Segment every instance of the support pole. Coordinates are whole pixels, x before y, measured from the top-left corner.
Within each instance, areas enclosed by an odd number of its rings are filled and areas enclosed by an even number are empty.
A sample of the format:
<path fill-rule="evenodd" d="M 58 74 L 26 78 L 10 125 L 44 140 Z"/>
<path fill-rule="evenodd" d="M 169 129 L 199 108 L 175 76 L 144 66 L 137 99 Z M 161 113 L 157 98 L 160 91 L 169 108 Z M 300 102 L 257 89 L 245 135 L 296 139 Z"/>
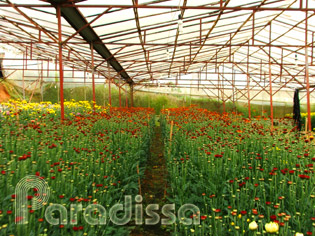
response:
<path fill-rule="evenodd" d="M 121 109 L 122 104 L 121 103 L 121 85 L 120 84 L 118 85 L 119 89 L 119 106 Z"/>
<path fill-rule="evenodd" d="M 251 111 L 250 96 L 250 83 L 249 68 L 249 46 L 248 44 L 247 57 L 247 91 L 248 107 L 248 118 L 251 119 Z"/>
<path fill-rule="evenodd" d="M 273 100 L 272 85 L 271 69 L 271 65 L 270 58 L 269 56 L 269 80 L 270 92 L 269 90 L 270 96 L 270 112 L 271 126 L 271 130 L 272 132 L 274 127 L 273 126 L 274 121 L 273 123 L 274 119 L 273 114 Z"/>
<path fill-rule="evenodd" d="M 128 105 L 128 100 L 127 87 L 125 87 L 125 106 L 127 109 Z"/>
<path fill-rule="evenodd" d="M 95 107 L 96 102 L 95 93 L 95 83 L 94 68 L 94 46 L 92 42 L 91 45 L 91 62 L 92 66 L 91 64 L 92 68 L 92 85 L 93 101 L 93 110 Z"/>
<path fill-rule="evenodd" d="M 224 86 L 224 81 L 225 79 L 222 75 L 222 81 L 221 79 L 222 87 L 222 91 L 221 91 L 223 106 L 223 113 L 227 112 L 226 111 L 226 105 L 225 103 L 226 99 L 225 101 Z M 222 67 L 222 73 L 224 76 L 224 64 Z"/>
<path fill-rule="evenodd" d="M 109 83 L 108 89 L 109 91 L 109 105 L 111 106 L 112 105 L 111 94 L 111 79 L 110 77 L 108 81 Z"/>
<path fill-rule="evenodd" d="M 306 84 L 307 102 L 307 110 L 308 126 L 308 130 L 310 134 L 312 130 L 311 123 L 311 116 L 310 97 L 310 91 L 309 74 L 308 49 L 308 38 L 307 40 L 308 32 L 308 11 L 306 11 L 305 26 L 305 74 Z M 306 9 L 308 6 L 308 1 L 306 1 Z"/>
<path fill-rule="evenodd" d="M 269 90 L 270 98 L 270 111 L 271 127 L 271 128 L 272 133 L 274 128 L 273 124 L 274 122 L 273 111 L 273 99 L 272 84 L 271 67 L 271 48 L 269 45 L 269 82 L 270 92 Z M 269 43 L 271 43 L 271 25 L 270 23 L 269 38 Z"/>
<path fill-rule="evenodd" d="M 23 64 L 22 79 L 23 93 L 23 100 L 25 100 L 25 80 L 24 82 L 25 76 L 25 53 L 23 53 Z"/>
<path fill-rule="evenodd" d="M 134 107 L 134 102 L 133 97 L 134 91 L 133 84 L 128 85 L 130 86 L 130 104 L 131 102 L 130 106 L 133 107 Z"/>
<path fill-rule="evenodd" d="M 63 75 L 63 67 L 62 48 L 62 37 L 61 18 L 61 12 L 60 5 L 57 5 L 57 10 L 58 28 L 58 34 L 59 52 L 59 68 L 60 86 L 60 97 L 61 115 L 61 119 L 63 122 L 64 118 L 64 103 L 63 84 Z"/>

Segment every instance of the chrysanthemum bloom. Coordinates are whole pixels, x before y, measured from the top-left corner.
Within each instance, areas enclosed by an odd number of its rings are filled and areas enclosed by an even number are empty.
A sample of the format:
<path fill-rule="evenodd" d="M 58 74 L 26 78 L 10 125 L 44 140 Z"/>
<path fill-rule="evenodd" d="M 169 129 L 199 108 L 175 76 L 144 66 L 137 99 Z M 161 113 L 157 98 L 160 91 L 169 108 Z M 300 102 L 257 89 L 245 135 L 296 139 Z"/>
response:
<path fill-rule="evenodd" d="M 274 222 L 272 222 L 265 224 L 265 226 L 266 232 L 270 233 L 274 233 L 278 232 L 279 229 L 279 225 L 278 224 Z"/>
<path fill-rule="evenodd" d="M 256 230 L 258 228 L 258 224 L 254 221 L 252 221 L 249 225 L 249 229 L 252 230 Z"/>

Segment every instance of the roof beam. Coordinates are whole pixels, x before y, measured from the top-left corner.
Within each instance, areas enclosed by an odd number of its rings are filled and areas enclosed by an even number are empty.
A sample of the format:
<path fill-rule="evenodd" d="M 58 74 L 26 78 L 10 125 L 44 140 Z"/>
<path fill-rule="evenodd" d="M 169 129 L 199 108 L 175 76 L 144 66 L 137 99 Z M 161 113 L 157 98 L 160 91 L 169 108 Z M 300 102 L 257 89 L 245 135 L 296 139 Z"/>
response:
<path fill-rule="evenodd" d="M 79 33 L 84 40 L 92 44 L 95 51 L 100 55 L 106 60 L 107 60 L 114 70 L 118 72 L 121 76 L 128 84 L 132 84 L 133 80 L 129 76 L 127 73 L 105 45 L 101 41 L 101 40 L 94 30 L 87 21 L 85 17 L 81 13 L 73 4 L 72 7 L 64 7 L 63 1 L 57 0 L 47 0 L 54 6 L 58 6 L 56 5 L 61 4 L 60 9 L 61 7 L 61 13 L 65 20 L 77 31 L 79 31 Z M 94 42 L 98 42 L 97 44 Z"/>

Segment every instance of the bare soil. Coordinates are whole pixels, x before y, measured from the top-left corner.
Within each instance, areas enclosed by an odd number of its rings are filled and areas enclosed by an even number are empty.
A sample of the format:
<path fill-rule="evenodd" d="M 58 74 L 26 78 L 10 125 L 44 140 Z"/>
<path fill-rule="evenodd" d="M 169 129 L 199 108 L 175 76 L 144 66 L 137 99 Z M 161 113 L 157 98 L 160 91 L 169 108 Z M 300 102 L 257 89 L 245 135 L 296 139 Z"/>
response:
<path fill-rule="evenodd" d="M 147 161 L 147 165 L 144 178 L 141 181 L 141 187 L 143 199 L 143 203 L 144 209 L 149 204 L 159 204 L 160 208 L 162 207 L 165 202 L 167 182 L 167 173 L 165 160 L 164 155 L 164 146 L 162 134 L 160 126 L 155 126 L 155 132 L 152 142 L 151 140 L 150 155 Z M 142 225 L 137 227 L 131 232 L 130 236 L 169 236 L 170 234 L 163 229 L 159 223 L 155 225 Z M 164 216 L 160 214 L 161 220 Z"/>

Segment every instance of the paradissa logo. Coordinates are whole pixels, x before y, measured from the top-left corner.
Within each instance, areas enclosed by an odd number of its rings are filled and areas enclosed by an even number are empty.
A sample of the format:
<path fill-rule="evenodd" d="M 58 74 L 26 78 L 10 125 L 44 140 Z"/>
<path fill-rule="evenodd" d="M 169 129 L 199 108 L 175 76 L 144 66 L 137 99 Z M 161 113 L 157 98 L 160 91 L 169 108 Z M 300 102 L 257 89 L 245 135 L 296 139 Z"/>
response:
<path fill-rule="evenodd" d="M 126 225 L 132 220 L 133 210 L 134 209 L 135 224 L 140 225 L 144 224 L 149 225 L 157 225 L 160 221 L 162 225 L 170 225 L 176 223 L 175 204 L 166 204 L 162 206 L 161 211 L 163 215 L 162 220 L 159 213 L 160 207 L 158 204 L 150 204 L 144 209 L 142 203 L 142 196 L 138 194 L 135 198 L 135 204 L 133 208 L 132 196 L 128 195 L 125 196 L 123 204 L 117 203 L 110 208 L 107 215 L 107 211 L 104 206 L 97 204 L 91 204 L 84 208 L 83 208 L 82 204 L 70 204 L 70 219 L 68 222 L 68 211 L 65 206 L 58 204 L 50 204 L 47 207 L 50 194 L 50 189 L 47 183 L 39 177 L 34 175 L 29 175 L 20 180 L 16 187 L 15 216 L 15 224 L 27 224 L 28 214 L 29 210 L 27 200 L 27 194 L 30 189 L 36 188 L 37 192 L 32 199 L 32 210 L 37 210 L 43 207 L 47 206 L 45 213 L 45 218 L 47 222 L 53 225 L 57 225 L 61 224 L 65 225 L 69 222 L 72 226 L 78 224 L 78 216 L 81 211 L 86 222 L 91 225 L 106 225 L 108 217 L 114 225 Z M 198 207 L 192 204 L 184 204 L 177 210 L 177 217 L 183 225 L 200 224 L 199 209 Z M 187 212 L 197 217 L 191 218 L 186 217 Z M 58 217 L 54 217 L 54 212 L 59 212 Z M 144 219 L 144 210 L 147 215 Z"/>

